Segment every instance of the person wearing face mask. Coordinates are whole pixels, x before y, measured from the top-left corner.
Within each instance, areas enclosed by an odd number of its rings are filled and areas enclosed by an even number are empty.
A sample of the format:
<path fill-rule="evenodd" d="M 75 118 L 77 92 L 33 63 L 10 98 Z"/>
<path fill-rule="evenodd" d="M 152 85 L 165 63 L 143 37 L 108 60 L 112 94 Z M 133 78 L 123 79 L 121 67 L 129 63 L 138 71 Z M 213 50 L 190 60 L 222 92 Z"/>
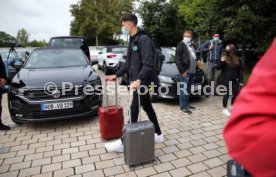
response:
<path fill-rule="evenodd" d="M 160 143 L 164 141 L 164 137 L 162 133 L 158 122 L 157 117 L 152 105 L 149 93 L 144 87 L 148 88 L 154 78 L 154 65 L 153 67 L 154 59 L 154 53 L 153 42 L 148 36 L 145 31 L 137 27 L 138 20 L 136 15 L 132 14 L 126 14 L 122 19 L 122 29 L 121 27 L 122 34 L 131 36 L 130 37 L 129 43 L 128 47 L 127 60 L 123 66 L 113 75 L 106 77 L 106 80 L 114 80 L 128 72 L 128 78 L 130 85 L 130 89 L 134 91 L 132 100 L 130 113 L 131 115 L 131 123 L 137 122 L 139 112 L 138 95 L 137 88 L 138 90 L 140 86 L 144 86 L 140 90 L 141 94 L 139 95 L 140 97 L 141 105 L 147 114 L 150 120 L 154 124 L 155 130 L 155 142 Z M 117 140 L 117 141 L 105 144 L 105 147 L 108 152 L 122 152 L 124 147 L 121 140 Z"/>
<path fill-rule="evenodd" d="M 234 44 L 228 44 L 226 47 L 225 53 L 223 55 L 220 62 L 217 67 L 218 70 L 221 70 L 221 76 L 219 81 L 218 82 L 223 85 L 226 86 L 227 90 L 224 96 L 223 97 L 223 111 L 222 111 L 226 116 L 230 116 L 231 114 L 228 108 L 227 107 L 227 103 L 230 96 L 231 95 L 230 91 L 231 89 L 232 93 L 231 105 L 233 104 L 238 94 L 239 94 L 240 88 L 243 84 L 243 65 L 241 61 L 237 55 L 236 54 L 236 49 Z"/>
<path fill-rule="evenodd" d="M 185 31 L 183 36 L 183 40 L 179 43 L 176 49 L 176 57 L 175 61 L 180 74 L 180 93 L 179 97 L 180 107 L 180 111 L 184 113 L 191 114 L 192 114 L 191 109 L 195 109 L 196 108 L 190 105 L 189 104 L 189 95 L 191 90 L 191 86 L 193 82 L 194 78 L 194 76 L 196 73 L 197 62 L 198 60 L 196 53 L 196 47 L 192 42 L 192 32 L 190 31 Z"/>
<path fill-rule="evenodd" d="M 218 73 L 216 67 L 217 65 L 220 61 L 222 55 L 223 45 L 222 41 L 220 39 L 220 34 L 218 33 L 213 33 L 212 36 L 212 40 L 209 40 L 204 43 L 201 47 L 201 51 L 207 53 L 207 65 L 206 70 L 207 78 L 210 85 L 211 81 L 215 81 L 216 82 L 218 77 Z"/>

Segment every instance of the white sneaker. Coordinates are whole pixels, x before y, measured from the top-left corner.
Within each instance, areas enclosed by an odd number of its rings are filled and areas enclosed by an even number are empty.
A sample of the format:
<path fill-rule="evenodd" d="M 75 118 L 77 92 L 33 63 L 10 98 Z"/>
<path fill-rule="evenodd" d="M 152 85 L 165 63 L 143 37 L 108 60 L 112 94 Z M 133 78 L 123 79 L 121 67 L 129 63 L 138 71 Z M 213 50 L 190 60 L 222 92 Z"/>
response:
<path fill-rule="evenodd" d="M 164 138 L 163 134 L 157 135 L 155 132 L 155 143 L 160 143 L 164 142 Z"/>
<path fill-rule="evenodd" d="M 104 146 L 106 148 L 107 152 L 124 152 L 124 147 L 122 143 L 121 139 L 117 139 L 119 140 L 114 140 L 116 141 L 106 143 Z"/>
<path fill-rule="evenodd" d="M 228 117 L 232 116 L 231 115 L 230 111 L 227 109 L 223 109 L 222 113 Z"/>

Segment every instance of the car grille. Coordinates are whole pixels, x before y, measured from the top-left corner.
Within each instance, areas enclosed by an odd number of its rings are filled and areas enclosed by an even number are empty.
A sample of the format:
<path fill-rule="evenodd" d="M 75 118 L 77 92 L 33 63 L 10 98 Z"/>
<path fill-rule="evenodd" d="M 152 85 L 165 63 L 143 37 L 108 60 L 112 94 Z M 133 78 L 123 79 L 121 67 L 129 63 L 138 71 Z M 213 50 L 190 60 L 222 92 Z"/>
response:
<path fill-rule="evenodd" d="M 31 101 L 51 100 L 56 99 L 65 99 L 69 98 L 80 97 L 84 96 L 84 87 L 80 87 L 76 89 L 74 87 L 72 90 L 68 91 L 64 91 L 64 95 L 62 92 L 62 88 L 56 89 L 60 91 L 60 97 L 56 98 L 52 95 L 51 94 L 47 94 L 44 90 L 31 90 L 24 93 L 24 97 Z M 94 87 L 98 85 L 100 85 L 100 81 L 96 81 L 89 84 L 92 85 Z M 97 92 L 98 93 L 102 92 L 101 91 L 101 90 Z"/>

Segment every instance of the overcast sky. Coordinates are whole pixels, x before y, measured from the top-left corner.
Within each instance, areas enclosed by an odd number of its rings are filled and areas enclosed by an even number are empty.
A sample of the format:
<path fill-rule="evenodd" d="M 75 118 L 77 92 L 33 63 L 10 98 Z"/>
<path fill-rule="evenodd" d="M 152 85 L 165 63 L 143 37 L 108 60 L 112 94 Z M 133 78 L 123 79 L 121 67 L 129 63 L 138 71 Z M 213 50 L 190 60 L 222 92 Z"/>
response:
<path fill-rule="evenodd" d="M 70 5 L 78 2 L 78 0 L 1 0 L 0 11 L 0 31 L 3 31 L 11 35 L 16 37 L 16 34 L 19 29 L 24 28 L 27 30 L 30 35 L 30 40 L 36 39 L 37 40 L 44 40 L 48 41 L 50 37 L 55 36 L 65 35 L 69 35 L 70 27 L 70 23 L 73 18 L 72 17 L 69 11 Z"/>

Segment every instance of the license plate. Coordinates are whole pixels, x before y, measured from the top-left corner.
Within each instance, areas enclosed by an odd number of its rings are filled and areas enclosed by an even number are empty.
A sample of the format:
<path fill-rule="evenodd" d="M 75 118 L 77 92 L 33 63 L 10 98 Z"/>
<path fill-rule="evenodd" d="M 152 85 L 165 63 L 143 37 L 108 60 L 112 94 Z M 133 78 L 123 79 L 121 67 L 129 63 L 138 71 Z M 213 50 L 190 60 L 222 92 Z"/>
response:
<path fill-rule="evenodd" d="M 41 104 L 41 109 L 42 111 L 55 110 L 65 109 L 69 109 L 73 108 L 73 102 L 61 102 L 59 103 L 53 103 L 45 104 Z"/>

